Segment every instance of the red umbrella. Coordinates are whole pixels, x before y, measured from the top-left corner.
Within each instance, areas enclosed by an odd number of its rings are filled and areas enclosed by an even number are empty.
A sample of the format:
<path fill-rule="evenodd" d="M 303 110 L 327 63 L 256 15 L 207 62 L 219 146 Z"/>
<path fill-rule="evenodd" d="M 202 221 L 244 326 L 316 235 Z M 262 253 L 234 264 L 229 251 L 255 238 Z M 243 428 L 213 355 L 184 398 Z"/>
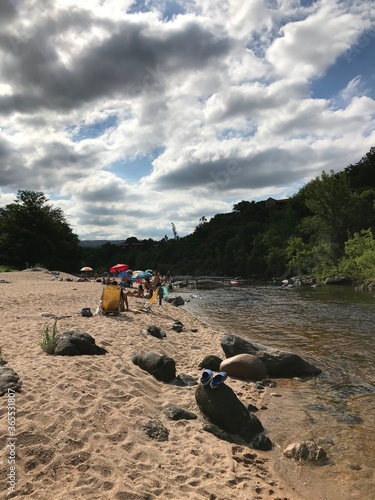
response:
<path fill-rule="evenodd" d="M 113 266 L 108 270 L 112 273 L 124 271 L 125 271 L 130 268 L 129 267 L 127 264 L 117 264 Z"/>

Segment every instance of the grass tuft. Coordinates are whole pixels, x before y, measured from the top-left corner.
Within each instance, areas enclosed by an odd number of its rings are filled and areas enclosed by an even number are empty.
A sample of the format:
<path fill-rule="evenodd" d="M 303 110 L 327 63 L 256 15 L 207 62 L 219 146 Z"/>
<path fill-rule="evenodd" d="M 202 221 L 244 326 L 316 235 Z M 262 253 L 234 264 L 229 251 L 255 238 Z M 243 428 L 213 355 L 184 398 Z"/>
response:
<path fill-rule="evenodd" d="M 42 337 L 39 344 L 43 351 L 49 354 L 53 354 L 56 346 L 58 329 L 57 328 L 57 319 L 52 328 L 47 322 L 43 328 L 43 332 Z"/>

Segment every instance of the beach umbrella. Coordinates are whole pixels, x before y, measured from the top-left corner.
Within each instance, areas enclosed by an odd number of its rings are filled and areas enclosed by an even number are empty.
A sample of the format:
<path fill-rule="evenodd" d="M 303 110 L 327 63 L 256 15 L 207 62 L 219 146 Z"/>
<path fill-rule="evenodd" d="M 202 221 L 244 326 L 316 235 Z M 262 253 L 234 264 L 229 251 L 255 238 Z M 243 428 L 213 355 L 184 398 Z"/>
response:
<path fill-rule="evenodd" d="M 124 271 L 125 271 L 130 268 L 129 267 L 127 264 L 117 264 L 113 266 L 108 270 L 112 273 Z"/>
<path fill-rule="evenodd" d="M 90 267 L 86 266 L 82 268 L 81 269 L 80 271 L 82 272 L 86 272 L 94 270 Z"/>
<path fill-rule="evenodd" d="M 153 276 L 151 273 L 143 271 L 140 271 L 136 273 L 133 273 L 132 278 L 132 280 L 143 279 L 149 278 Z"/>
<path fill-rule="evenodd" d="M 79 271 L 84 272 L 85 272 L 87 278 L 87 274 L 89 271 L 93 271 L 93 269 L 92 268 L 88 266 L 85 266 Z"/>

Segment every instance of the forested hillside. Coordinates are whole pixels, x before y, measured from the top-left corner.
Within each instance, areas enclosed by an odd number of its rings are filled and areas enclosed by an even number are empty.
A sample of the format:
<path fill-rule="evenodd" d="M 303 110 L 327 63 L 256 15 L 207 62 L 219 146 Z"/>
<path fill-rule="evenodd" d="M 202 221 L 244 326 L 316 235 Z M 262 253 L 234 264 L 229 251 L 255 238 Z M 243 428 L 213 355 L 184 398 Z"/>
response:
<path fill-rule="evenodd" d="M 169 271 L 174 274 L 219 275 L 266 278 L 281 276 L 288 272 L 309 274 L 319 279 L 342 273 L 359 280 L 375 278 L 375 147 L 371 149 L 357 164 L 348 166 L 338 173 L 325 172 L 302 187 L 296 195 L 286 201 L 271 200 L 257 202 L 244 200 L 234 205 L 231 213 L 218 214 L 209 221 L 202 215 L 193 233 L 180 239 L 173 224 L 174 238 L 164 237 L 161 241 L 139 240 L 133 236 L 125 238 L 123 246 L 107 243 L 99 247 L 81 247 L 77 236 L 73 234 L 61 211 L 50 206 L 42 193 L 20 191 L 16 202 L 0 210 L 0 263 L 23 268 L 26 263 L 44 265 L 49 268 L 76 272 L 84 265 L 89 265 L 98 273 L 106 272 L 116 262 L 126 263 L 133 269 L 153 268 L 163 273 Z"/>
<path fill-rule="evenodd" d="M 133 269 L 153 268 L 165 272 L 188 274 L 209 274 L 267 278 L 284 275 L 287 269 L 313 275 L 319 279 L 338 273 L 349 273 L 354 279 L 375 278 L 375 243 L 373 238 L 375 227 L 375 147 L 371 149 L 356 165 L 350 165 L 337 174 L 323 172 L 321 176 L 309 182 L 293 197 L 283 203 L 268 204 L 264 202 L 242 201 L 234 206 L 231 213 L 215 215 L 208 223 L 203 214 L 193 234 L 182 238 L 164 239 L 154 247 L 151 239 L 140 243 L 137 247 L 127 246 L 123 248 L 108 244 L 99 249 L 84 250 L 85 260 L 96 269 L 106 269 L 116 261 L 128 263 Z"/>

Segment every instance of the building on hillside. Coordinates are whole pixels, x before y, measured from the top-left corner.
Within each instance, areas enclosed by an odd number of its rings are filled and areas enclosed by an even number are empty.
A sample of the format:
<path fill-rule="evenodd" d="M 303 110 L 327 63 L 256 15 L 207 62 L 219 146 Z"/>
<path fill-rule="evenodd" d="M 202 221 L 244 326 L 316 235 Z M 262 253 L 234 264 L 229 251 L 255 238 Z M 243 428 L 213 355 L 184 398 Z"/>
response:
<path fill-rule="evenodd" d="M 284 208 L 289 200 L 289 198 L 277 200 L 271 197 L 269 198 L 263 202 L 266 209 L 267 208 Z"/>

